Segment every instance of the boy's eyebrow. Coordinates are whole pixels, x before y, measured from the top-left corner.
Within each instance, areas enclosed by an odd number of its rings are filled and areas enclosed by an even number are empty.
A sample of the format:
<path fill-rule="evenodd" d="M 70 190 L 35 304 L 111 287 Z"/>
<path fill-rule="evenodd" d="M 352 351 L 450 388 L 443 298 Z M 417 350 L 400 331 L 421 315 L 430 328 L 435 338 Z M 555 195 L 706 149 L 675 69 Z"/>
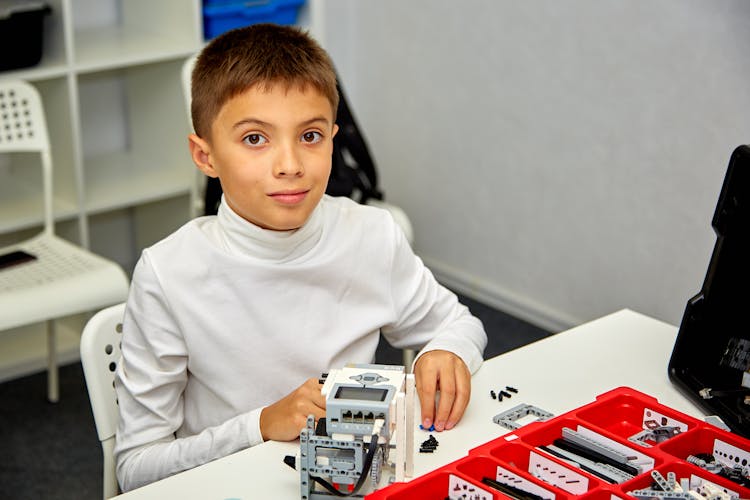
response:
<path fill-rule="evenodd" d="M 274 128 L 274 125 L 268 122 L 254 118 L 250 117 L 242 119 L 234 124 L 232 128 L 234 129 L 249 125 L 259 126 L 265 128 Z M 313 124 L 319 122 L 329 123 L 329 120 L 324 116 L 316 116 L 300 123 L 299 125 L 305 127 Z"/>
<path fill-rule="evenodd" d="M 271 124 L 258 119 L 252 118 L 244 118 L 235 123 L 232 128 L 236 129 L 248 125 L 253 125 L 267 128 L 271 126 Z"/>
<path fill-rule="evenodd" d="M 317 116 L 303 122 L 299 125 L 308 126 L 318 122 L 323 122 L 328 125 L 329 121 L 325 116 Z"/>

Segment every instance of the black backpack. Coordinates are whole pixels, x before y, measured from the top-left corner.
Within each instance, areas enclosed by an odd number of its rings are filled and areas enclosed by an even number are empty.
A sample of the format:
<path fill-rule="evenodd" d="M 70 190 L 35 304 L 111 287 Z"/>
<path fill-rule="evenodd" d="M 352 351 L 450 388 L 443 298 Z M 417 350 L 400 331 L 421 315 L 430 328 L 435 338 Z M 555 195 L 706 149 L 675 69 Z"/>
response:
<path fill-rule="evenodd" d="M 326 193 L 333 196 L 347 196 L 360 203 L 364 203 L 370 199 L 383 200 L 383 193 L 378 189 L 377 176 L 374 164 L 366 143 L 349 108 L 346 98 L 341 86 L 337 84 L 340 98 L 337 110 L 337 118 L 336 122 L 339 126 L 339 130 L 333 141 L 332 167 Z M 205 215 L 216 215 L 222 194 L 221 184 L 217 178 L 208 178 L 204 197 L 205 205 Z"/>

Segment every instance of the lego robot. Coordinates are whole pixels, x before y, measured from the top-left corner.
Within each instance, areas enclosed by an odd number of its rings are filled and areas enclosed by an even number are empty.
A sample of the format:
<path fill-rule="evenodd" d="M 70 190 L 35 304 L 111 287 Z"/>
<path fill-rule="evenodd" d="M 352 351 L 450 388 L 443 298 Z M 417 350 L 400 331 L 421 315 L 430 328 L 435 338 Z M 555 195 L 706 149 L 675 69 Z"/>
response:
<path fill-rule="evenodd" d="M 301 500 L 329 500 L 333 497 L 345 497 L 360 498 L 378 488 L 387 477 L 382 473 L 387 470 L 390 480 L 401 481 L 413 475 L 414 419 L 414 375 L 406 374 L 403 366 L 393 366 L 367 364 L 349 366 L 329 372 L 321 390 L 326 399 L 326 417 L 315 423 L 312 416 L 308 416 L 307 425 L 300 434 L 300 450 L 295 466 L 300 472 Z"/>

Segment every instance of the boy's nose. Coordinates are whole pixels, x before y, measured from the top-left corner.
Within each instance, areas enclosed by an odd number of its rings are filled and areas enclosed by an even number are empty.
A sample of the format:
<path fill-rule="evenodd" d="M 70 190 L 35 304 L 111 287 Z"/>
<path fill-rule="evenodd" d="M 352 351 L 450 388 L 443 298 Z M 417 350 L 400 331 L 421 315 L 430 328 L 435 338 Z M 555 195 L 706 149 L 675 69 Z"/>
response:
<path fill-rule="evenodd" d="M 274 165 L 274 175 L 279 176 L 299 176 L 303 174 L 304 170 L 301 159 L 294 147 L 283 147 L 279 152 Z"/>

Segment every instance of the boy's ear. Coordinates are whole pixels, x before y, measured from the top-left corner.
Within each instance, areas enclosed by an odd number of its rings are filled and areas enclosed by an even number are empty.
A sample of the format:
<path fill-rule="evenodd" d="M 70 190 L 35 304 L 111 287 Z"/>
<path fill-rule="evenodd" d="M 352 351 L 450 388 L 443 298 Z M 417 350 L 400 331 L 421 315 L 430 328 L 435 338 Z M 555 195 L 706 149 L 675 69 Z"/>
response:
<path fill-rule="evenodd" d="M 213 178 L 219 177 L 211 161 L 210 148 L 209 143 L 192 132 L 188 137 L 189 141 L 189 147 L 192 159 L 198 168 L 206 175 Z"/>

